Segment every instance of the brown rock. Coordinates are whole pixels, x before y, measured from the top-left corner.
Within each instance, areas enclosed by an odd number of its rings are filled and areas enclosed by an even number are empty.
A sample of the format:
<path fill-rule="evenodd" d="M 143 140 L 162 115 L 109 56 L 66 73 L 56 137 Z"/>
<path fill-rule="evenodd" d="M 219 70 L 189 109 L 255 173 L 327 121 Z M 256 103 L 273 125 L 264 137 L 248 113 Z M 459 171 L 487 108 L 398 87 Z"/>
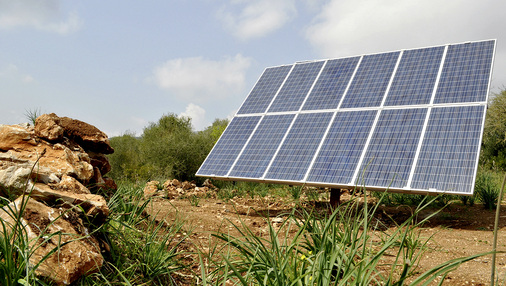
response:
<path fill-rule="evenodd" d="M 93 152 L 87 152 L 90 158 L 90 162 L 93 167 L 95 167 L 99 168 L 100 174 L 103 176 L 107 174 L 111 169 L 112 168 L 108 159 L 104 154 Z"/>
<path fill-rule="evenodd" d="M 38 117 L 35 124 L 35 132 L 37 136 L 44 138 L 50 141 L 61 140 L 65 137 L 76 142 L 79 145 L 85 150 L 98 153 L 109 154 L 113 153 L 114 151 L 109 142 L 107 135 L 94 126 L 76 119 L 65 117 L 58 117 L 55 113 L 45 114 Z"/>
<path fill-rule="evenodd" d="M 6 222 L 6 226 L 16 226 L 19 222 L 26 231 L 30 254 L 29 262 L 32 268 L 42 260 L 35 272 L 38 276 L 46 277 L 57 285 L 67 285 L 75 281 L 84 274 L 96 272 L 103 265 L 103 259 L 96 239 L 88 235 L 89 231 L 83 224 L 77 213 L 71 210 L 57 209 L 49 207 L 30 198 L 21 197 L 0 210 L 0 219 Z M 26 204 L 24 210 L 21 221 L 17 222 L 13 220 L 13 216 L 20 210 L 22 204 Z M 49 254 L 54 248 L 59 248 L 55 253 Z M 12 228 L 7 227 L 6 231 L 11 232 Z"/>
<path fill-rule="evenodd" d="M 50 141 L 63 140 L 64 130 L 62 126 L 60 126 L 60 118 L 56 114 L 52 113 L 50 114 L 44 114 L 38 117 L 35 122 L 35 132 L 36 136 L 46 139 Z"/>
<path fill-rule="evenodd" d="M 113 179 L 108 177 L 103 177 L 104 183 L 104 187 L 110 190 L 117 190 L 117 185 Z"/>
<path fill-rule="evenodd" d="M 100 195 L 81 193 L 83 194 L 78 194 L 66 191 L 55 190 L 51 189 L 48 185 L 40 183 L 35 183 L 29 188 L 31 197 L 39 201 L 45 202 L 49 204 L 61 204 L 69 208 L 76 206 L 78 206 L 84 210 L 85 214 L 96 222 L 102 222 L 109 216 L 109 209 L 106 200 Z"/>
<path fill-rule="evenodd" d="M 162 195 L 159 191 L 158 187 L 159 183 L 159 181 L 151 181 L 147 183 L 143 191 L 144 195 L 144 199 L 145 197 L 146 199 L 154 196 Z"/>
<path fill-rule="evenodd" d="M 91 194 L 89 189 L 87 188 L 74 178 L 67 175 L 63 175 L 62 178 L 59 183 L 48 184 L 53 190 L 71 193 L 78 194 Z"/>

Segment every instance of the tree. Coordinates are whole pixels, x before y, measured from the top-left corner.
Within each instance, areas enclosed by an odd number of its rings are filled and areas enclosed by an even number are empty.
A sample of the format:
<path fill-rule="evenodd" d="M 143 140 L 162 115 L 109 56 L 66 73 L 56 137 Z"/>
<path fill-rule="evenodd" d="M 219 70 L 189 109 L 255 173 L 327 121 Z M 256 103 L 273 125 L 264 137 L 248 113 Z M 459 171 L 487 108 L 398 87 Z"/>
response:
<path fill-rule="evenodd" d="M 481 160 L 481 164 L 489 168 L 506 170 L 506 89 L 494 95 L 489 105 L 486 118 L 482 143 Z"/>

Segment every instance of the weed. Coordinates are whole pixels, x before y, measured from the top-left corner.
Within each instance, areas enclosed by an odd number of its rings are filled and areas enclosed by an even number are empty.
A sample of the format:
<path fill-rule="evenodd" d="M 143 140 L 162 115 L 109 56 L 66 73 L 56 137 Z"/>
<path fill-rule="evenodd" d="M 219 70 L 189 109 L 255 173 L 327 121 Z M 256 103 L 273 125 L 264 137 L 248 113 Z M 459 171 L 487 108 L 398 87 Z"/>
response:
<path fill-rule="evenodd" d="M 475 191 L 477 196 L 482 203 L 485 208 L 490 210 L 495 209 L 497 200 L 499 195 L 499 191 L 492 175 L 490 172 L 478 172 L 475 187 Z"/>
<path fill-rule="evenodd" d="M 280 228 L 274 227 L 270 220 L 267 220 L 268 238 L 258 237 L 244 225 L 234 225 L 241 236 L 237 237 L 222 233 L 213 234 L 215 237 L 225 242 L 225 247 L 216 252 L 221 253 L 218 258 L 208 257 L 215 270 L 202 272 L 205 279 L 218 285 L 225 285 L 227 280 L 235 285 L 404 285 L 409 278 L 413 280 L 410 285 L 425 285 L 441 276 L 443 277 L 460 264 L 485 254 L 481 254 L 446 262 L 418 276 L 417 265 L 427 247 L 428 239 L 421 239 L 420 234 L 416 229 L 432 216 L 427 217 L 419 222 L 414 221 L 420 211 L 432 204 L 436 198 L 423 200 L 410 218 L 388 233 L 380 233 L 381 243 L 375 241 L 371 232 L 377 230 L 377 224 L 373 217 L 379 203 L 370 208 L 367 202 L 361 203 L 354 199 L 341 205 L 329 215 L 319 216 L 307 211 L 290 213 Z M 390 256 L 394 252 L 394 261 L 386 265 L 385 256 Z M 293 236 L 286 235 L 295 227 L 296 232 Z M 208 269 L 206 265 L 201 264 L 202 268 Z"/>

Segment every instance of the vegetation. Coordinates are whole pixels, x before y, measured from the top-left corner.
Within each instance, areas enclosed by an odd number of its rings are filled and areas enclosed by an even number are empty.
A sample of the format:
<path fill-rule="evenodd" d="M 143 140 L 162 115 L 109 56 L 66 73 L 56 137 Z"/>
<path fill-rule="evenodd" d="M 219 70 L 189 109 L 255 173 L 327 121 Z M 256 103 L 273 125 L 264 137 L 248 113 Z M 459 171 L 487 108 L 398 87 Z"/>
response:
<path fill-rule="evenodd" d="M 488 253 L 447 261 L 423 273 L 417 267 L 430 238 L 420 236 L 419 228 L 431 215 L 418 220 L 420 211 L 430 206 L 442 207 L 458 199 L 465 205 L 480 202 L 486 208 L 494 208 L 497 199 L 498 181 L 506 167 L 506 90 L 494 96 L 488 111 L 476 187 L 475 196 L 425 196 L 372 192 L 377 200 L 376 204 L 352 200 L 323 215 L 298 206 L 283 216 L 281 228 L 266 217 L 268 236 L 260 236 L 240 223 L 233 224 L 241 236 L 233 237 L 223 231 L 213 234 L 222 244 L 214 244 L 209 251 L 200 249 L 195 253 L 188 253 L 187 240 L 191 234 L 182 220 L 164 221 L 145 214 L 152 201 L 143 199 L 142 190 L 146 181 L 173 178 L 181 180 L 196 180 L 195 173 L 228 124 L 227 120 L 217 120 L 204 131 L 194 131 L 189 118 L 168 114 L 146 127 L 140 136 L 128 133 L 110 139 L 115 153 L 109 156 L 112 167 L 110 175 L 120 184 L 119 189 L 107 199 L 111 214 L 105 223 L 90 234 L 105 242 L 110 248 L 104 255 L 106 262 L 99 272 L 87 275 L 78 281 L 76 285 L 178 285 L 181 279 L 190 279 L 195 283 L 218 285 L 273 285 L 407 285 L 426 285 L 435 281 L 442 281 L 446 275 L 462 263 Z M 20 212 L 7 211 L 15 223 L 0 220 L 0 285 L 46 285 L 47 281 L 41 280 L 34 275 L 38 265 L 30 265 L 28 261 L 38 244 L 28 240 L 25 227 L 19 222 L 23 212 L 22 207 Z M 303 187 L 280 187 L 273 190 L 272 185 L 247 182 L 218 182 L 218 199 L 228 200 L 237 197 L 263 197 L 276 192 L 297 202 L 305 198 L 316 201 L 321 194 L 316 190 Z M 417 205 L 416 209 L 408 219 L 394 228 L 385 229 L 373 216 L 380 204 L 395 205 Z M 182 257 L 188 254 L 200 257 L 200 273 L 193 273 Z M 196 208 L 199 204 L 200 197 L 185 197 Z M 46 234 L 35 239 L 42 242 L 55 234 Z M 31 111 L 26 115 L 31 119 L 35 118 L 39 111 Z M 1 205 L 6 206 L 10 201 L 2 198 Z M 190 278 L 180 273 L 191 273 Z"/>
<path fill-rule="evenodd" d="M 240 233 L 240 237 L 235 237 L 225 233 L 216 233 L 215 237 L 226 243 L 222 248 L 215 248 L 207 258 L 211 267 L 201 261 L 201 268 L 208 270 L 203 272 L 203 280 L 220 285 L 226 285 L 231 282 L 235 285 L 403 285 L 409 281 L 410 285 L 426 285 L 435 280 L 443 280 L 448 273 L 464 262 L 485 254 L 476 255 L 446 262 L 420 274 L 417 267 L 431 237 L 422 239 L 418 228 L 435 214 L 417 222 L 415 220 L 420 211 L 430 205 L 431 201 L 423 200 L 411 217 L 392 231 L 384 232 L 374 217 L 378 204 L 371 209 L 367 202 L 359 203 L 355 199 L 341 205 L 329 215 L 322 216 L 303 210 L 285 215 L 283 225 L 277 229 L 268 219 L 268 238 L 263 238 L 244 225 L 235 225 L 236 230 Z"/>
<path fill-rule="evenodd" d="M 488 107 L 484 130 L 481 157 L 481 164 L 489 169 L 502 170 L 506 170 L 506 89 L 499 93 L 492 96 Z"/>
<path fill-rule="evenodd" d="M 105 256 L 106 262 L 100 272 L 92 274 L 80 280 L 78 285 L 177 285 L 177 272 L 185 267 L 178 257 L 185 252 L 181 246 L 188 236 L 183 229 L 184 223 L 177 218 L 171 223 L 164 221 L 158 221 L 153 217 L 146 216 L 145 209 L 149 207 L 150 200 L 143 200 L 143 186 L 138 186 L 131 184 L 121 186 L 118 190 L 109 200 L 110 216 L 104 225 L 97 231 L 96 235 L 103 238 L 110 247 L 110 252 Z"/>
<path fill-rule="evenodd" d="M 227 125 L 227 120 L 217 120 L 209 127 L 202 131 L 193 131 L 190 118 L 182 117 L 172 114 L 162 116 L 157 123 L 152 123 L 144 129 L 143 133 L 139 138 L 131 133 L 126 133 L 121 136 L 111 138 L 111 144 L 116 152 L 108 156 L 113 169 L 109 175 L 118 181 L 144 182 L 164 178 L 175 178 L 182 181 L 187 180 L 196 180 L 195 174 Z"/>

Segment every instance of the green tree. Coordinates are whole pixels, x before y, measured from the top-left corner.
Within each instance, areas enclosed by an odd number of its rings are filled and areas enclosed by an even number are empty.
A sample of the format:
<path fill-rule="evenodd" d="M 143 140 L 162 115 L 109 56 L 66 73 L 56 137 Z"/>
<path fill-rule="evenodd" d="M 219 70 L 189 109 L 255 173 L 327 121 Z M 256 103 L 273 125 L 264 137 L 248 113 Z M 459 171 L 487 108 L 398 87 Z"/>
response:
<path fill-rule="evenodd" d="M 158 122 L 151 123 L 145 128 L 140 138 L 128 133 L 118 137 L 111 138 L 111 144 L 116 152 L 108 157 L 113 168 L 109 175 L 116 180 L 128 180 L 135 181 L 162 180 L 173 178 L 180 180 L 204 180 L 200 178 L 196 178 L 195 174 L 228 124 L 228 120 L 216 119 L 213 124 L 204 130 L 196 132 L 192 130 L 191 118 L 185 117 L 180 117 L 174 114 L 162 115 Z"/>
<path fill-rule="evenodd" d="M 483 136 L 481 156 L 481 164 L 488 168 L 495 169 L 499 169 L 503 170 L 506 169 L 506 90 L 504 90 L 499 93 L 494 95 L 488 107 Z"/>
<path fill-rule="evenodd" d="M 145 176 L 142 173 L 143 160 L 140 155 L 139 151 L 140 139 L 134 136 L 136 135 L 128 132 L 120 136 L 110 138 L 111 145 L 116 151 L 108 156 L 112 168 L 108 175 L 116 180 L 123 180 L 136 181 L 141 179 Z"/>

